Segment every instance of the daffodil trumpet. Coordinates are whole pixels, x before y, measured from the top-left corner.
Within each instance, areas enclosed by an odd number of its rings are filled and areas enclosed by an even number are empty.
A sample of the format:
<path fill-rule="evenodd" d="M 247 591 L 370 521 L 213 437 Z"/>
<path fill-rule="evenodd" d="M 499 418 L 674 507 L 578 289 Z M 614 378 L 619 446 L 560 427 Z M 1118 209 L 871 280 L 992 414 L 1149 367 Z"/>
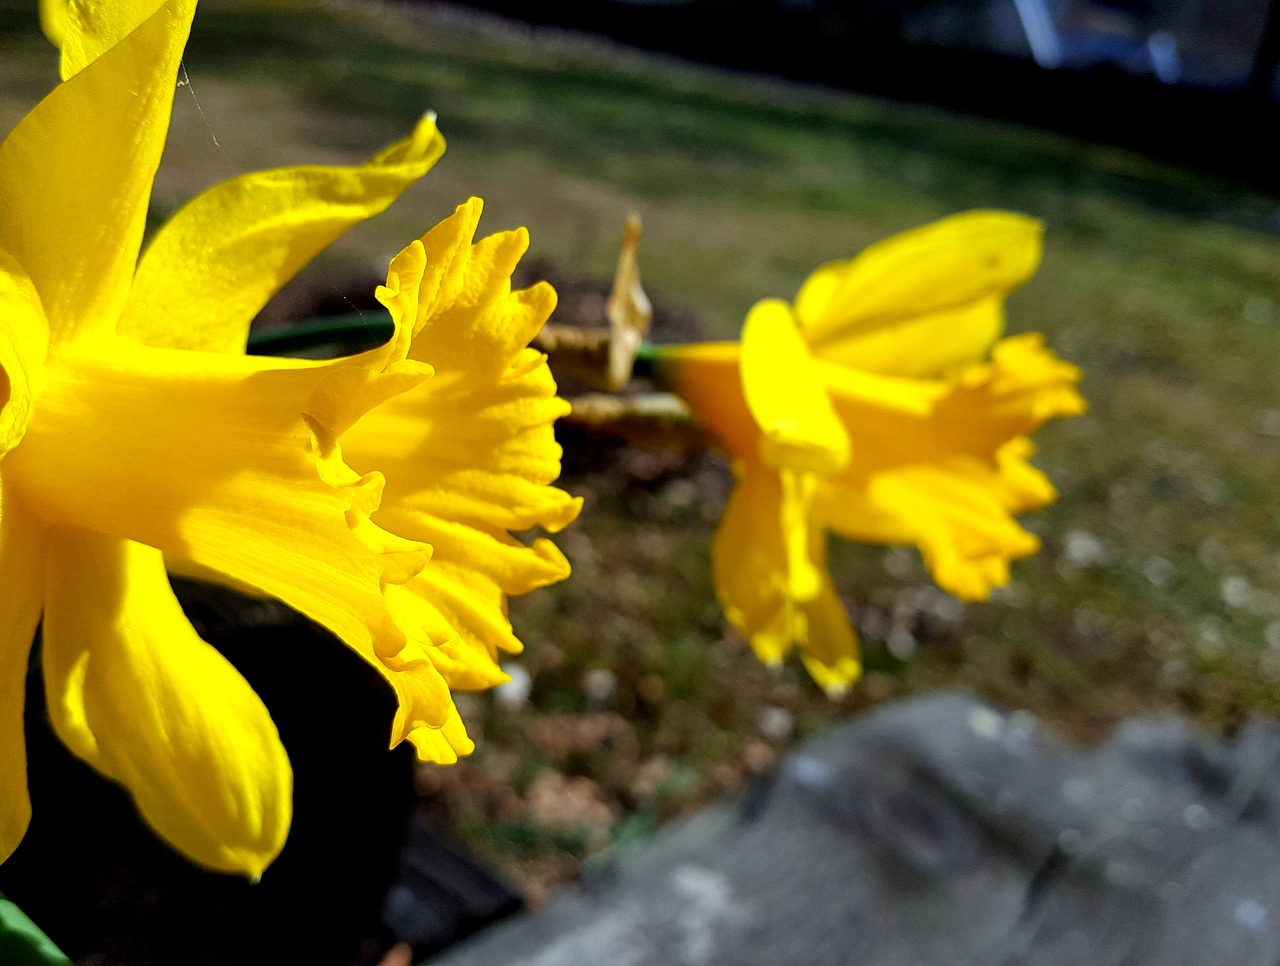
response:
<path fill-rule="evenodd" d="M 827 568 L 828 533 L 856 541 L 917 546 L 938 585 L 966 601 L 982 600 L 1010 579 L 1009 562 L 1036 551 L 1039 541 L 1016 522 L 1013 515 L 1046 505 L 1057 496 L 1047 476 L 1032 466 L 1030 433 L 1051 418 L 1078 415 L 1086 406 L 1075 388 L 1081 372 L 1048 351 L 1038 333 L 1003 337 L 1005 296 L 1033 275 L 1041 256 L 1041 225 L 1033 219 L 995 210 L 959 214 L 880 242 L 851 260 L 823 265 L 805 281 L 793 302 L 762 300 L 747 315 L 740 341 L 657 347 L 651 355 L 655 380 L 681 397 L 731 460 L 737 483 L 715 533 L 712 551 L 714 579 L 723 611 L 765 662 L 778 663 L 796 646 L 812 677 L 833 696 L 843 693 L 861 674 L 858 641 Z"/>

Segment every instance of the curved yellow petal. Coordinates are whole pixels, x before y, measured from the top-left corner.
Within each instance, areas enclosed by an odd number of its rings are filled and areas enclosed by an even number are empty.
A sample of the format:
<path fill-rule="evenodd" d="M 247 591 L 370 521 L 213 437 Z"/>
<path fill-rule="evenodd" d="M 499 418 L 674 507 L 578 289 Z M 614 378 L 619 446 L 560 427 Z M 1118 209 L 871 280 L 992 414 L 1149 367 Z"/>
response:
<path fill-rule="evenodd" d="M 841 601 L 829 577 L 824 573 L 823 588 L 815 598 L 801 605 L 804 621 L 804 638 L 801 644 L 801 658 L 810 676 L 830 697 L 839 698 L 861 677 L 862 668 L 858 638 Z"/>
<path fill-rule="evenodd" d="M 820 595 L 824 574 L 822 559 L 824 535 L 814 527 L 811 509 L 811 493 L 802 481 L 787 478 L 762 464 L 740 463 L 735 465 L 737 481 L 713 538 L 712 551 L 713 580 L 727 619 L 747 637 L 760 659 L 774 665 L 788 655 L 794 644 L 807 639 L 801 606 Z"/>
<path fill-rule="evenodd" d="M 0 245 L 24 266 L 40 294 L 54 341 L 83 332 L 112 332 L 126 301 L 143 232 L 146 211 L 169 124 L 175 79 L 196 0 L 167 0 L 155 13 L 84 69 L 59 85 L 14 127 L 0 147 Z"/>
<path fill-rule="evenodd" d="M 450 716 L 440 728 L 418 728 L 408 733 L 408 740 L 414 745 L 420 760 L 444 764 L 455 764 L 459 757 L 470 754 L 475 748 L 474 742 L 467 735 L 464 724 L 456 708 L 451 706 Z"/>
<path fill-rule="evenodd" d="M 238 672 L 191 628 L 170 588 L 160 552 L 134 543 L 82 532 L 54 530 L 47 554 L 43 665 L 50 715 L 58 735 L 74 753 L 129 790 L 143 816 L 159 835 L 192 860 L 209 868 L 258 877 L 284 846 L 291 817 L 292 773 L 268 710 Z"/>
<path fill-rule="evenodd" d="M 42 26 L 47 36 L 61 51 L 60 72 L 64 80 L 77 73 L 123 39 L 156 12 L 162 0 L 56 0 L 41 0 Z"/>
<path fill-rule="evenodd" d="M 39 13 L 41 28 L 49 41 L 56 47 L 61 47 L 65 36 L 67 24 L 69 0 L 39 0 Z"/>
<path fill-rule="evenodd" d="M 654 376 L 658 385 L 675 393 L 685 402 L 698 422 L 712 433 L 718 446 L 732 458 L 751 461 L 760 459 L 760 432 L 746 403 L 740 369 L 741 345 L 738 341 L 658 346 L 654 363 Z"/>
<path fill-rule="evenodd" d="M 760 457 L 772 466 L 819 473 L 833 473 L 844 467 L 850 459 L 850 439 L 831 403 L 818 366 L 810 356 L 788 305 L 778 300 L 764 300 L 753 307 L 746 318 L 742 335 L 741 376 L 746 403 L 763 437 Z"/>
<path fill-rule="evenodd" d="M 955 309 L 922 314 L 902 323 L 821 343 L 814 348 L 815 355 L 830 362 L 867 372 L 903 377 L 929 378 L 945 374 L 956 366 L 977 361 L 983 357 L 1005 328 L 1003 295 L 984 298 Z"/>
<path fill-rule="evenodd" d="M 823 266 L 801 287 L 793 306 L 804 336 L 814 353 L 826 359 L 890 374 L 912 376 L 937 374 L 955 364 L 979 359 L 1002 330 L 1002 297 L 1032 276 L 1040 260 L 1042 226 L 1038 221 L 1014 213 L 972 210 L 875 243 L 852 260 Z"/>
<path fill-rule="evenodd" d="M 185 205 L 161 229 L 143 254 L 119 331 L 154 346 L 221 352 L 243 352 L 251 320 L 273 294 L 326 246 L 353 225 L 382 211 L 437 162 L 445 147 L 432 115 L 427 115 L 407 138 L 396 142 L 360 166 L 311 166 L 273 170 L 241 176 L 208 189 Z"/>
<path fill-rule="evenodd" d="M 31 810 L 27 789 L 27 774 L 23 716 L 29 653 L 44 601 L 43 533 L 6 482 L 4 464 L 0 461 L 0 589 L 0 695 L 0 863 L 8 858 L 23 838 L 30 818 Z"/>
<path fill-rule="evenodd" d="M 400 589 L 416 598 L 416 607 L 425 608 L 419 620 L 425 625 L 451 629 L 459 635 L 466 651 L 442 647 L 432 649 L 432 659 L 452 687 L 469 690 L 490 687 L 507 680 L 496 664 L 500 653 L 518 653 L 522 648 L 507 618 L 506 599 L 568 578 L 569 564 L 551 541 L 542 538 L 525 545 L 499 528 L 492 533 L 478 526 L 455 522 L 424 510 L 381 510 L 374 519 L 387 529 L 430 543 L 433 549 L 432 563 Z"/>
<path fill-rule="evenodd" d="M 1046 350 L 1039 334 L 1028 334 L 1003 340 L 994 347 L 991 361 L 960 367 L 946 380 L 908 380 L 858 373 L 829 366 L 823 370 L 837 414 L 848 429 L 857 456 L 840 477 L 842 485 L 857 489 L 876 474 L 894 468 L 942 461 L 959 456 L 974 458 L 995 469 L 998 451 L 1012 440 L 1030 433 L 1048 419 L 1081 413 L 1086 405 L 1074 387 L 1081 373 Z"/>

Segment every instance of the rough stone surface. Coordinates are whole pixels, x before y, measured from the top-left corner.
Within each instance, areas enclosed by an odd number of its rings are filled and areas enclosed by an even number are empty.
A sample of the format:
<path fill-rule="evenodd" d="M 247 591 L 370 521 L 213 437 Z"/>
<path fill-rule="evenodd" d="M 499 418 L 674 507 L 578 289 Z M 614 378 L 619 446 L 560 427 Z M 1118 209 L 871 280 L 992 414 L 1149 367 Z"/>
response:
<path fill-rule="evenodd" d="M 533 914 L 516 917 L 431 961 L 432 966 L 750 966 L 864 964 L 913 966 L 1119 964 L 1275 966 L 1280 956 L 1280 726 L 1251 723 L 1234 740 L 1208 742 L 1176 718 L 1129 722 L 1097 749 L 1067 747 L 1025 713 L 1005 714 L 964 695 L 944 694 L 889 706 L 812 740 L 737 802 L 707 809 Z"/>

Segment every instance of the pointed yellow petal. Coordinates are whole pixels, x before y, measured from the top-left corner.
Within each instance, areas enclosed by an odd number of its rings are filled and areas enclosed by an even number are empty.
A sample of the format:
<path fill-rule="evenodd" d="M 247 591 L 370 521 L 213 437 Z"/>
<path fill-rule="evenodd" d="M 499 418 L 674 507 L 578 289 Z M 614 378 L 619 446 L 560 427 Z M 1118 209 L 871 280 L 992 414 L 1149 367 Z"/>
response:
<path fill-rule="evenodd" d="M 39 0 L 39 10 L 41 29 L 52 44 L 56 47 L 61 47 L 65 36 L 67 21 L 69 0 Z"/>
<path fill-rule="evenodd" d="M 451 713 L 444 725 L 439 728 L 424 728 L 414 729 L 407 737 L 415 747 L 420 760 L 442 764 L 455 764 L 459 757 L 471 754 L 475 747 L 474 743 L 467 735 L 464 724 L 455 707 L 451 707 Z"/>
<path fill-rule="evenodd" d="M 169 0 L 130 34 L 52 92 L 14 127 L 0 148 L 0 245 L 25 267 L 40 294 L 55 342 L 80 332 L 112 332 L 127 297 L 142 236 L 147 206 L 169 123 L 175 79 L 194 8 L 194 0 Z"/>
<path fill-rule="evenodd" d="M 238 177 L 209 189 L 188 203 L 161 229 L 143 255 L 120 329 L 121 334 L 133 335 L 149 345 L 221 352 L 243 352 L 251 320 L 273 294 L 344 230 L 380 212 L 434 165 L 445 148 L 432 115 L 426 116 L 410 136 L 386 148 L 362 165 L 350 167 L 311 166 L 267 171 Z"/>
<path fill-rule="evenodd" d="M 932 312 L 914 317 L 909 321 L 821 343 L 813 348 L 816 355 L 839 365 L 890 376 L 929 378 L 945 374 L 955 366 L 981 359 L 1002 332 L 1005 324 L 1003 296 L 992 296 L 953 310 Z"/>
<path fill-rule="evenodd" d="M 61 75 L 64 80 L 77 73 L 120 41 L 155 13 L 161 5 L 161 0 L 55 0 L 41 0 L 42 25 L 47 36 L 61 51 Z"/>
<path fill-rule="evenodd" d="M 752 308 L 745 322 L 742 337 L 741 375 L 744 394 L 750 411 L 763 436 L 761 453 L 764 461 L 773 466 L 826 474 L 836 472 L 849 462 L 850 440 L 828 397 L 818 364 L 811 358 L 787 304 L 778 300 L 764 300 Z"/>
<path fill-rule="evenodd" d="M 737 482 L 722 515 L 712 543 L 712 570 L 716 590 L 727 619 L 747 637 L 760 659 L 774 665 L 789 653 L 797 639 L 804 637 L 799 625 L 793 592 L 796 582 L 791 570 L 796 543 L 808 546 L 808 533 L 797 537 L 784 529 L 784 489 L 778 473 L 762 464 L 736 464 Z"/>
<path fill-rule="evenodd" d="M 795 300 L 795 312 L 811 350 L 826 359 L 887 374 L 910 376 L 936 375 L 955 364 L 979 359 L 1002 330 L 1002 297 L 1032 276 L 1040 260 L 1042 226 L 1036 221 L 1014 213 L 972 210 L 876 243 L 852 260 L 823 266 L 805 282 Z"/>
<path fill-rule="evenodd" d="M 27 512 L 5 481 L 4 464 L 0 462 L 0 589 L 0 685 L 0 791 L 0 863 L 9 857 L 25 834 L 31 812 L 27 788 L 27 775 L 23 718 L 29 652 L 43 605 L 43 536 L 33 517 Z"/>
<path fill-rule="evenodd" d="M 738 464 L 738 481 L 716 531 L 712 547 L 713 578 L 726 618 L 747 637 L 758 658 L 774 666 L 797 646 L 807 669 L 817 683 L 833 697 L 844 693 L 861 674 L 857 637 L 828 575 L 826 560 L 826 535 L 812 517 L 811 507 L 789 492 L 786 478 L 759 464 Z"/>
<path fill-rule="evenodd" d="M 841 697 L 862 675 L 858 638 L 841 601 L 829 577 L 824 574 L 822 590 L 814 599 L 802 605 L 806 635 L 801 647 L 802 660 L 811 677 L 832 698 Z"/>
<path fill-rule="evenodd" d="M 46 560 L 47 600 L 44 624 L 44 672 L 51 720 L 70 750 L 131 792 L 142 815 L 159 835 L 198 864 L 258 878 L 283 847 L 290 823 L 292 778 L 289 762 L 265 706 L 236 670 L 194 632 L 171 592 L 160 552 L 137 544 L 76 531 L 53 531 Z"/>

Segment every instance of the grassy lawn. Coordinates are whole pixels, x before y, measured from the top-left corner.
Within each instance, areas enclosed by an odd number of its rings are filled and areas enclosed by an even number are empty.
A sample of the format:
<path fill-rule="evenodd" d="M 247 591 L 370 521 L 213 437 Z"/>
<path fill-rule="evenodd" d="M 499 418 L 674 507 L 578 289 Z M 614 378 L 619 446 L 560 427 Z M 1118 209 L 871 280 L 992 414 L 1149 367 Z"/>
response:
<path fill-rule="evenodd" d="M 315 277 L 336 283 L 378 273 L 389 255 L 472 193 L 486 198 L 489 229 L 528 225 L 535 255 L 583 277 L 608 278 L 623 217 L 634 208 L 646 219 L 642 264 L 649 291 L 696 311 L 708 335 L 733 336 L 748 306 L 765 295 L 790 296 L 809 269 L 891 233 L 966 207 L 1008 207 L 1043 218 L 1048 227 L 1044 268 L 1009 304 L 1010 330 L 1043 330 L 1051 346 L 1084 368 L 1089 415 L 1042 431 L 1039 461 L 1061 489 L 1060 502 L 1026 521 L 1043 538 L 1044 552 L 1015 566 L 1015 583 L 988 605 L 962 607 L 931 588 L 915 553 L 838 545 L 831 557 L 838 584 L 864 632 L 870 673 L 851 697 L 832 705 L 795 670 L 767 673 L 722 626 L 706 573 L 707 544 L 727 483 L 715 460 L 616 451 L 565 480 L 588 500 L 584 518 L 561 540 L 577 571 L 566 585 L 513 603 L 513 617 L 527 642 L 533 707 L 503 708 L 486 696 L 469 704 L 483 748 L 467 766 L 423 775 L 424 789 L 533 891 L 574 870 L 583 855 L 608 842 L 629 839 L 764 767 L 777 748 L 842 713 L 909 692 L 960 685 L 1034 712 L 1076 738 L 1097 737 L 1126 713 L 1183 710 L 1213 728 L 1231 728 L 1249 712 L 1280 712 L 1280 309 L 1278 201 L 1115 151 L 1027 129 L 667 61 L 572 37 L 386 4 L 326 7 L 207 0 L 198 16 L 155 203 L 162 214 L 203 185 L 258 166 L 357 159 L 400 135 L 424 109 L 436 110 L 450 147 L 442 163 L 387 214 L 352 233 L 314 266 Z M 24 3 L 0 0 L 0 127 L 7 128 L 52 81 L 53 58 Z"/>

